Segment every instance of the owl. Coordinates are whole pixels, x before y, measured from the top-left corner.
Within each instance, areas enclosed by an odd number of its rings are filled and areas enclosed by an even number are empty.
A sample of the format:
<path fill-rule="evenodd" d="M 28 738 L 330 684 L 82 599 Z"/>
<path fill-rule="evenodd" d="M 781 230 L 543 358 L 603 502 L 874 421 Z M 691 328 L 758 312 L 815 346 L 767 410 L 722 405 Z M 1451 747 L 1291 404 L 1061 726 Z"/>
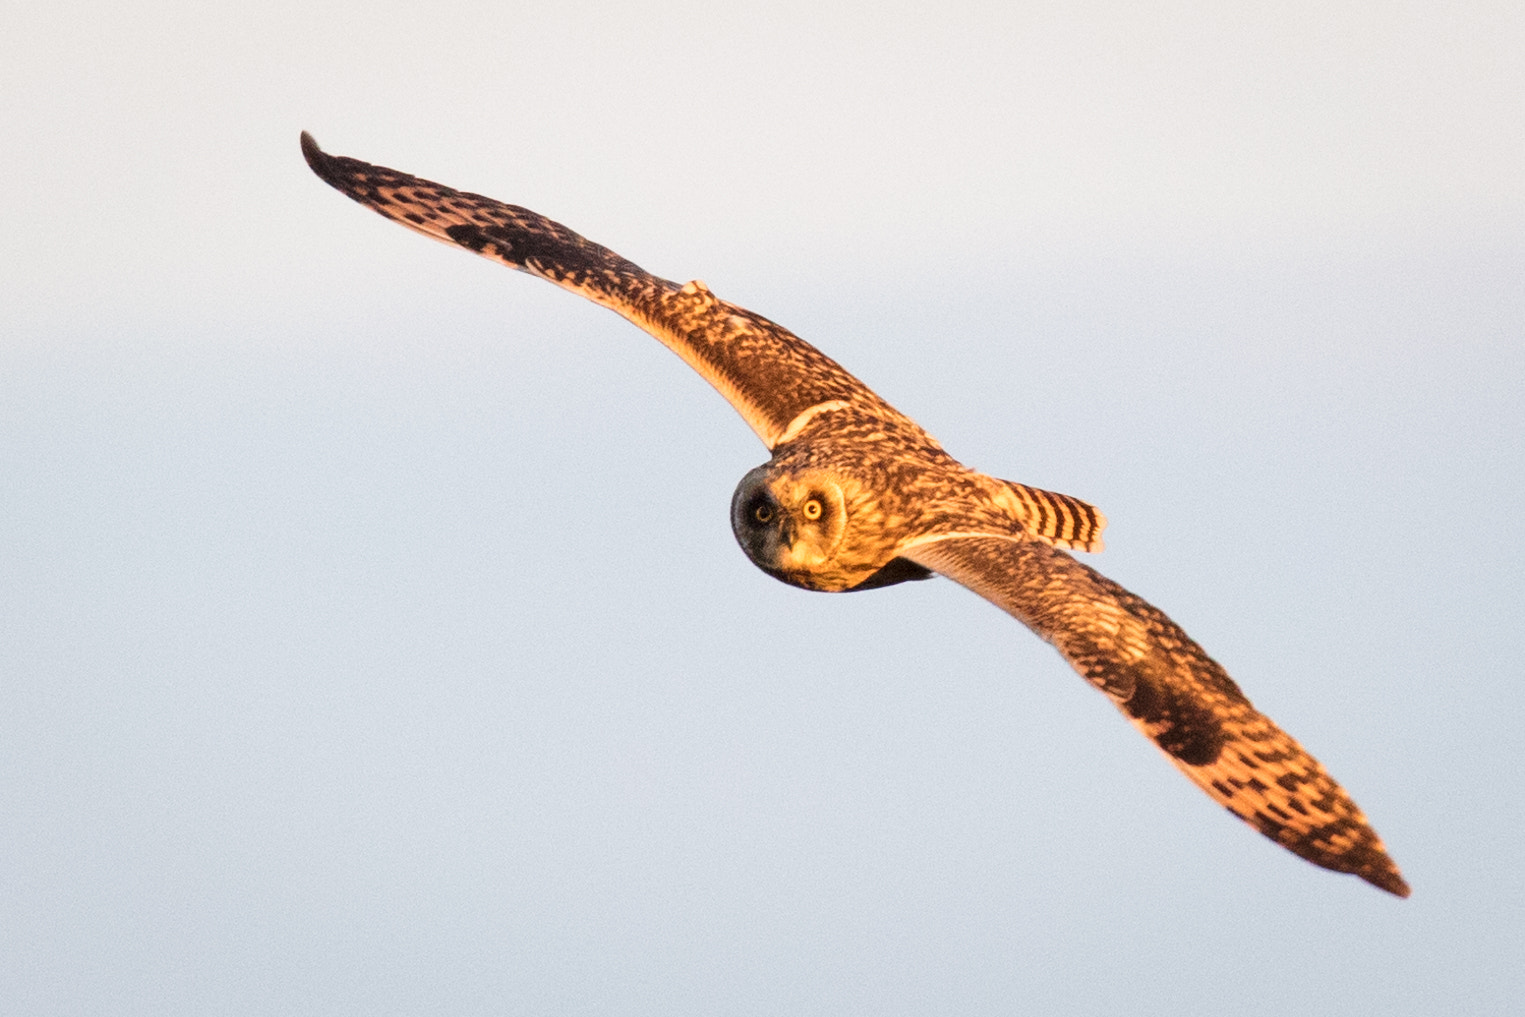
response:
<path fill-rule="evenodd" d="M 1326 869 L 1353 874 L 1401 898 L 1410 890 L 1361 810 L 1313 756 L 1253 705 L 1227 673 L 1160 610 L 1074 558 L 1068 551 L 1099 551 L 1105 518 L 1085 501 L 977 472 L 955 461 L 931 436 L 820 351 L 768 319 L 717 297 L 701 282 L 669 282 L 533 211 L 351 158 L 328 155 L 304 132 L 300 140 L 306 161 L 319 178 L 356 201 L 408 228 L 547 280 L 619 313 L 666 345 L 723 395 L 767 446 L 772 457 L 742 477 L 731 502 L 731 525 L 741 549 L 758 568 L 792 587 L 827 592 L 870 590 L 942 575 L 984 597 L 1050 643 L 1187 777 L 1231 813 L 1294 854 Z"/>

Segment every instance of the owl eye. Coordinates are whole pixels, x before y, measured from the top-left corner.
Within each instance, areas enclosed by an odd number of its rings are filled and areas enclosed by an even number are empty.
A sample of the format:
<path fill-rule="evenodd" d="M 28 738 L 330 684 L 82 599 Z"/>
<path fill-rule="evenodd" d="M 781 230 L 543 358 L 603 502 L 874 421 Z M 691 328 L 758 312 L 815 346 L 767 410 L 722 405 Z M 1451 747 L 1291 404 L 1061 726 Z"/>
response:
<path fill-rule="evenodd" d="M 814 521 L 820 519 L 823 513 L 824 509 L 822 502 L 817 498 L 812 497 L 803 504 L 802 509 L 802 513 L 807 520 Z"/>
<path fill-rule="evenodd" d="M 765 502 L 760 502 L 752 509 L 752 516 L 758 523 L 767 524 L 774 518 L 774 510 L 772 506 Z"/>

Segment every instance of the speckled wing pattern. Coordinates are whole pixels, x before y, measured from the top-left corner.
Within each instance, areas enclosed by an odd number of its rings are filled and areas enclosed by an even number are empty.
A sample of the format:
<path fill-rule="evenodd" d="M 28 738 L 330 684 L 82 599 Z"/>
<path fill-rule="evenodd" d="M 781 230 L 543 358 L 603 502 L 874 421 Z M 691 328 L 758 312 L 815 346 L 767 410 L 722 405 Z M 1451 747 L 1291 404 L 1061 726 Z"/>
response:
<path fill-rule="evenodd" d="M 905 557 L 957 581 L 1008 612 L 1055 646 L 1083 677 L 1109 695 L 1124 715 L 1157 745 L 1183 773 L 1227 809 L 1276 842 L 1319 866 L 1354 874 L 1393 894 L 1406 897 L 1410 890 L 1359 808 L 1311 755 L 1251 703 L 1221 667 L 1160 610 L 1060 550 L 1032 540 L 991 537 L 954 537 L 926 542 L 902 553 Z"/>
<path fill-rule="evenodd" d="M 886 419 L 905 419 L 871 390 L 819 350 L 767 319 L 716 297 L 698 280 L 682 285 L 652 275 L 619 255 L 532 211 L 351 158 L 325 154 L 309 134 L 302 133 L 302 150 L 309 165 L 320 178 L 356 201 L 413 230 L 547 280 L 619 313 L 660 340 L 712 384 L 736 409 L 771 450 L 789 433 L 790 425 L 809 409 L 833 402 L 851 403 Z"/>

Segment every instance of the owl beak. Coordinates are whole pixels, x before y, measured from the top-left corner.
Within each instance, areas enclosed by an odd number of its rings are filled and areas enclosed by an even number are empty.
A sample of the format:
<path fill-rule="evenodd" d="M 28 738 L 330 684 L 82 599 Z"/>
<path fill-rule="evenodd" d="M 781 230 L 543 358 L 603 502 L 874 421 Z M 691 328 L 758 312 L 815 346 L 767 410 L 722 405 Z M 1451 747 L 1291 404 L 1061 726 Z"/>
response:
<path fill-rule="evenodd" d="M 781 546 L 790 547 L 794 544 L 795 538 L 795 526 L 793 520 L 784 514 L 779 527 Z"/>

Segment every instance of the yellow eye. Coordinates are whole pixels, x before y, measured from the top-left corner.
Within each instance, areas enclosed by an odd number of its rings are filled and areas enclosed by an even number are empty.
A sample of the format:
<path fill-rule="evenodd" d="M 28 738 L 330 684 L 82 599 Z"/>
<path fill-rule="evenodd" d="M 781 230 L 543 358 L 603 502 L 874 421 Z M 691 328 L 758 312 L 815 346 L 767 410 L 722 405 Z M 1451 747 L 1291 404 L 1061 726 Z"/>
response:
<path fill-rule="evenodd" d="M 824 510 L 820 499 L 812 498 L 805 502 L 802 508 L 802 513 L 807 520 L 814 521 L 820 519 Z"/>
<path fill-rule="evenodd" d="M 773 507 L 765 503 L 761 503 L 756 506 L 753 511 L 753 516 L 757 522 L 765 524 L 771 522 L 774 515 Z"/>

